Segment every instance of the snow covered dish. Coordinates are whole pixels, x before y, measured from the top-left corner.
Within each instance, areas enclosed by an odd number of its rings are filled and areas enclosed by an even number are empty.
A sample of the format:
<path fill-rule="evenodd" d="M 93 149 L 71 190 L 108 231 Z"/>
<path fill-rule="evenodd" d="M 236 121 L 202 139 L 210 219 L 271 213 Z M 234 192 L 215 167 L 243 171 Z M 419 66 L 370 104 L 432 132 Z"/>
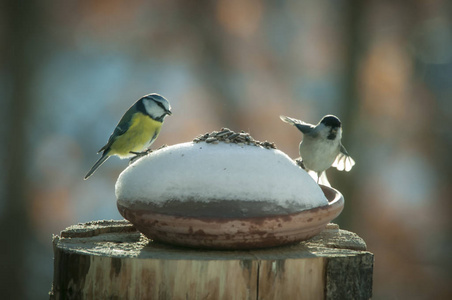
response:
<path fill-rule="evenodd" d="M 117 207 L 122 216 L 134 224 L 136 228 L 152 240 L 183 246 L 223 249 L 245 249 L 269 247 L 293 243 L 307 239 L 317 234 L 333 219 L 341 213 L 343 206 L 343 197 L 339 192 L 331 188 L 317 185 L 313 179 L 284 153 L 276 149 L 273 144 L 257 142 L 245 133 L 238 134 L 231 131 L 216 138 L 214 137 L 225 130 L 200 137 L 191 142 L 167 147 L 154 151 L 133 163 L 121 173 L 116 184 Z"/>

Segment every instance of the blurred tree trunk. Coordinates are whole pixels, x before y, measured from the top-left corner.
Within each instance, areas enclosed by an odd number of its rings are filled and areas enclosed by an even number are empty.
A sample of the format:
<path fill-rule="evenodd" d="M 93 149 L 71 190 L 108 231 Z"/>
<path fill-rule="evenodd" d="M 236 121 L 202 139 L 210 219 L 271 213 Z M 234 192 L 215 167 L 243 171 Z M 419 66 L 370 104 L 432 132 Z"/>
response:
<path fill-rule="evenodd" d="M 5 109 L 6 120 L 2 120 L 2 133 L 3 148 L 1 153 L 3 161 L 2 168 L 5 173 L 4 180 L 2 207 L 0 221 L 1 235 L 0 242 L 1 271 L 0 290 L 3 299 L 21 299 L 26 297 L 27 263 L 26 251 L 27 241 L 30 235 L 30 228 L 28 216 L 27 185 L 25 178 L 26 155 L 33 155 L 33 151 L 27 148 L 26 137 L 26 126 L 29 115 L 30 103 L 33 96 L 31 90 L 31 83 L 37 58 L 34 54 L 36 49 L 33 38 L 36 31 L 36 23 L 37 9 L 35 1 L 29 0 L 25 1 L 10 0 L 3 2 L 3 12 L 4 40 L 2 44 L 3 68 L 6 72 L 6 89 L 8 93 L 3 99 L 2 109 Z"/>
<path fill-rule="evenodd" d="M 216 107 L 219 118 L 220 116 L 222 126 L 234 128 L 239 125 L 238 116 L 239 113 L 238 104 L 239 99 L 235 99 L 230 87 L 230 79 L 233 71 L 227 61 L 227 35 L 217 20 L 217 1 L 212 1 L 204 0 L 202 1 L 192 1 L 186 2 L 183 11 L 186 19 L 183 23 L 188 24 L 192 23 L 204 44 L 203 58 L 198 65 L 197 72 L 206 89 L 213 94 L 212 100 L 216 101 Z"/>
<path fill-rule="evenodd" d="M 357 128 L 356 127 L 359 122 L 358 115 L 359 104 L 357 83 L 358 79 L 358 68 L 360 59 L 362 52 L 362 30 L 363 26 L 362 21 L 362 17 L 364 14 L 365 2 L 357 0 L 350 0 L 346 2 L 347 9 L 343 17 L 344 21 L 344 45 L 347 45 L 345 60 L 346 69 L 344 84 L 344 91 L 341 101 L 343 109 L 341 119 L 344 125 L 345 133 L 343 137 L 344 146 L 356 144 L 350 140 L 356 135 Z M 353 202 L 356 201 L 356 189 L 353 187 L 358 175 L 359 161 L 351 172 L 345 176 L 336 176 L 334 185 L 340 187 L 340 191 L 344 196 L 347 204 L 344 210 L 337 220 L 339 224 L 345 228 L 351 227 L 353 213 Z M 348 151 L 355 161 L 359 159 L 359 154 L 355 152 L 348 146 Z"/>

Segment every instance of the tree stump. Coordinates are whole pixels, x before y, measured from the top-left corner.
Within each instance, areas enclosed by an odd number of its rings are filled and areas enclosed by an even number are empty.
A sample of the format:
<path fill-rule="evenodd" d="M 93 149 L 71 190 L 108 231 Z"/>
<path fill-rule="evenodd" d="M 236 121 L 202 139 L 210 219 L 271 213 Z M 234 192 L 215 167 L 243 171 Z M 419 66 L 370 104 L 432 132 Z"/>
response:
<path fill-rule="evenodd" d="M 51 299 L 370 299 L 372 291 L 373 253 L 367 252 L 365 242 L 354 233 L 340 229 L 336 224 L 329 224 L 322 233 L 309 240 L 294 245 L 268 249 L 232 251 L 201 250 L 171 246 L 154 242 L 138 232 L 128 221 L 97 221 L 72 226 L 61 232 L 61 236 L 54 236 L 54 278 L 52 290 L 50 294 Z"/>

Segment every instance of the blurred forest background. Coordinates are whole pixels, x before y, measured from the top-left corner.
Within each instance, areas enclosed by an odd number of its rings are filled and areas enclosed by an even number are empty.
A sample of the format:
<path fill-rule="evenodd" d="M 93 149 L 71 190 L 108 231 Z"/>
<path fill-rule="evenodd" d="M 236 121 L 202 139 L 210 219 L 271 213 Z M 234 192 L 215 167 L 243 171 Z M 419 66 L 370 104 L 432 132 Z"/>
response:
<path fill-rule="evenodd" d="M 0 291 L 4 299 L 47 299 L 53 275 L 52 235 L 73 224 L 92 220 L 121 218 L 116 208 L 114 187 L 117 176 L 127 165 L 127 161 L 112 158 L 87 181 L 82 178 L 98 157 L 95 153 L 106 141 L 125 110 L 141 96 L 153 92 L 163 94 L 173 105 L 173 116 L 167 118 L 155 147 L 189 141 L 199 134 L 226 127 L 249 132 L 255 139 L 275 142 L 278 148 L 295 159 L 301 135 L 297 130 L 280 121 L 278 116 L 283 113 L 315 124 L 325 114 L 336 114 L 343 122 L 344 132 L 343 143 L 357 163 L 351 172 L 328 171 L 330 182 L 344 194 L 347 205 L 337 221 L 342 228 L 356 232 L 367 241 L 369 251 L 375 254 L 374 299 L 452 299 L 451 135 L 452 95 L 452 2 L 447 0 L 381 1 L 338 0 L 272 1 L 268 0 L 168 1 L 105 1 L 5 0 L 0 3 L 0 121 L 1 148 L 0 194 L 1 266 Z"/>

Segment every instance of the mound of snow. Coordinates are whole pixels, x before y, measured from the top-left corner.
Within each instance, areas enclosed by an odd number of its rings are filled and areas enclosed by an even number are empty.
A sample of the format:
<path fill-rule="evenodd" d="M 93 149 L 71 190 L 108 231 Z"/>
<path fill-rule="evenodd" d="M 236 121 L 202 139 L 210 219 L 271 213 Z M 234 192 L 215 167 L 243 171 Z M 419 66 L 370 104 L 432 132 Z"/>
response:
<path fill-rule="evenodd" d="M 173 201 L 197 201 L 201 202 L 222 201 L 269 202 L 284 208 L 295 207 L 306 209 L 327 205 L 328 201 L 320 188 L 308 174 L 294 163 L 287 155 L 277 149 L 265 149 L 261 147 L 228 143 L 208 144 L 204 142 L 198 143 L 189 142 L 166 147 L 155 151 L 132 164 L 121 173 L 116 184 L 116 195 L 119 203 L 123 205 L 132 204 L 136 202 L 160 205 Z"/>

